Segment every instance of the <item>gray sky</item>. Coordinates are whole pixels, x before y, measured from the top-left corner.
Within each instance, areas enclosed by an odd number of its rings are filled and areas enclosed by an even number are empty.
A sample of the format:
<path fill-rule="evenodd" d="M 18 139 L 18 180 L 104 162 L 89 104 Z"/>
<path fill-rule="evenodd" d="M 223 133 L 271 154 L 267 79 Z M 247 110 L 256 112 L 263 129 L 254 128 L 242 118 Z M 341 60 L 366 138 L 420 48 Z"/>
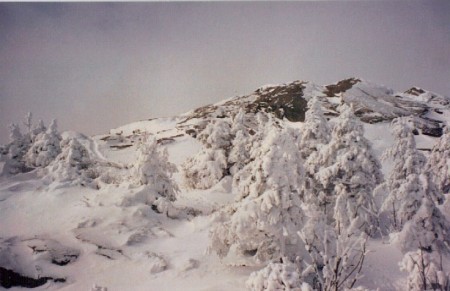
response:
<path fill-rule="evenodd" d="M 173 115 L 236 95 L 249 93 L 263 84 L 306 80 L 327 84 L 349 77 L 356 76 L 399 90 L 404 90 L 415 85 L 450 96 L 450 1 L 426 1 L 262 2 L 130 3 L 0 3 L 0 144 L 8 141 L 7 124 L 21 121 L 27 111 L 32 111 L 36 119 L 43 118 L 47 125 L 52 118 L 57 118 L 61 129 L 72 129 L 88 134 L 106 133 L 109 129 L 130 122 L 153 117 Z"/>

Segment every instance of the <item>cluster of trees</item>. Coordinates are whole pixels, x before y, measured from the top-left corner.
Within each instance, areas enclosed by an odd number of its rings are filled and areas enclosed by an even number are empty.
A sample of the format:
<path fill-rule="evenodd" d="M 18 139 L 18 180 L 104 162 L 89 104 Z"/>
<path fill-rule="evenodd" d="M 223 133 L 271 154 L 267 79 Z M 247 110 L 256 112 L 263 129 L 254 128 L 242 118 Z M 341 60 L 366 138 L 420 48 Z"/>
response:
<path fill-rule="evenodd" d="M 77 137 L 62 138 L 57 128 L 57 123 L 54 119 L 47 128 L 41 119 L 35 127 L 32 122 L 32 114 L 28 113 L 25 118 L 24 124 L 26 132 L 22 133 L 19 126 L 15 124 L 10 124 L 10 142 L 0 147 L 0 160 L 4 163 L 2 175 L 14 175 L 35 170 L 49 182 L 55 181 L 59 184 L 88 186 L 94 188 L 99 188 L 100 183 L 114 183 L 118 184 L 124 181 L 129 181 L 136 187 L 144 186 L 145 190 L 154 194 L 154 203 L 160 212 L 165 212 L 172 206 L 169 202 L 175 200 L 178 187 L 172 178 L 172 174 L 177 171 L 176 166 L 168 161 L 168 153 L 160 148 L 154 138 L 144 137 L 138 147 L 139 154 L 136 163 L 131 167 L 126 167 L 119 169 L 108 163 L 96 159 Z M 121 175 L 127 177 L 119 179 Z"/>
<path fill-rule="evenodd" d="M 203 150 L 183 164 L 184 175 L 188 185 L 194 188 L 209 188 L 227 175 L 232 175 L 236 201 L 219 212 L 210 234 L 210 249 L 231 264 L 244 265 L 270 263 L 266 268 L 252 275 L 247 284 L 251 290 L 280 290 L 275 286 L 311 288 L 315 290 L 339 290 L 355 287 L 360 275 L 366 252 L 367 238 L 392 233 L 405 255 L 401 268 L 409 272 L 409 289 L 414 290 L 446 290 L 449 281 L 439 261 L 442 255 L 449 253 L 450 227 L 439 207 L 444 200 L 443 193 L 449 192 L 448 156 L 450 147 L 448 130 L 434 147 L 428 159 L 416 149 L 413 134 L 407 118 L 398 118 L 392 122 L 392 131 L 397 141 L 384 155 L 394 161 L 394 168 L 385 182 L 378 161 L 369 142 L 365 137 L 362 123 L 354 115 L 351 107 L 342 104 L 340 117 L 332 123 L 327 121 L 323 114 L 318 97 L 309 100 L 306 119 L 301 130 L 282 126 L 269 115 L 261 112 L 251 116 L 241 111 L 230 122 L 219 120 L 211 122 L 199 136 L 204 145 Z M 384 192 L 381 208 L 374 200 L 374 190 Z M 381 222 L 379 216 L 390 218 Z"/>

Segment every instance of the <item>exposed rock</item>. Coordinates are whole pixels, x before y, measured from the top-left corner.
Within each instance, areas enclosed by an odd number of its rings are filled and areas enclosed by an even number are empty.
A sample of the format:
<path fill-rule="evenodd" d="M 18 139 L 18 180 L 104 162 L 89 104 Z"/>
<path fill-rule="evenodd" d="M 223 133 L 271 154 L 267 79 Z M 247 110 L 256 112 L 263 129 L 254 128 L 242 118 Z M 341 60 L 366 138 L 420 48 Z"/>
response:
<path fill-rule="evenodd" d="M 425 93 L 426 92 L 422 89 L 417 87 L 413 87 L 404 92 L 407 94 L 414 95 L 414 96 L 418 96 Z"/>
<path fill-rule="evenodd" d="M 361 82 L 361 80 L 356 78 L 350 78 L 338 82 L 338 83 L 330 85 L 325 86 L 327 90 L 323 92 L 329 97 L 336 97 L 337 95 L 338 94 L 346 91 L 353 87 L 353 85 L 357 84 L 357 83 Z"/>
<path fill-rule="evenodd" d="M 41 277 L 36 279 L 22 275 L 12 270 L 7 269 L 0 266 L 0 285 L 4 288 L 20 287 L 31 288 L 35 288 L 41 286 L 45 284 L 49 281 L 58 282 L 64 283 L 67 279 L 63 278 Z"/>
<path fill-rule="evenodd" d="M 273 112 L 275 116 L 281 119 L 285 117 L 290 121 L 296 122 L 299 121 L 304 121 L 307 108 L 307 101 L 304 97 L 303 91 L 304 87 L 304 82 L 294 82 L 284 86 L 280 86 L 264 89 L 266 90 L 258 89 L 255 93 L 260 96 L 253 102 L 246 106 L 246 111 L 255 113 L 262 110 L 269 112 Z"/>

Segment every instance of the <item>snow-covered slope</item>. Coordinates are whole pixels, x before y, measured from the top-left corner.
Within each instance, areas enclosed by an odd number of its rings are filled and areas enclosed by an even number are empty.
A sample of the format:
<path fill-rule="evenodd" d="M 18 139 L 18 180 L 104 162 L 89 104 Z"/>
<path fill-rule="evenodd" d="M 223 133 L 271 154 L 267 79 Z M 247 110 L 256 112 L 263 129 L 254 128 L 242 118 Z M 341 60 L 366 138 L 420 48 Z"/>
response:
<path fill-rule="evenodd" d="M 236 197 L 230 177 L 226 177 L 210 189 L 203 190 L 187 188 L 179 171 L 173 177 L 180 187 L 175 203 L 163 211 L 153 202 L 149 202 L 147 186 L 135 184 L 129 176 L 139 156 L 139 144 L 146 136 L 154 137 L 160 147 L 167 150 L 169 160 L 181 171 L 182 163 L 202 149 L 198 136 L 208 123 L 217 120 L 230 120 L 242 109 L 250 114 L 262 111 L 273 113 L 282 126 L 301 130 L 307 107 L 307 101 L 317 96 L 331 124 L 340 114 L 342 104 L 350 104 L 356 115 L 364 122 L 365 136 L 371 143 L 378 158 L 394 142 L 389 130 L 389 121 L 400 116 L 411 116 L 416 128 L 415 140 L 426 155 L 442 132 L 442 125 L 450 123 L 450 99 L 415 87 L 402 93 L 360 79 L 352 78 L 327 86 L 298 81 L 287 84 L 263 86 L 247 96 L 234 97 L 212 105 L 202 107 L 178 116 L 140 121 L 119 127 L 103 135 L 88 137 L 72 132 L 62 133 L 62 140 L 77 139 L 87 150 L 100 169 L 112 169 L 94 175 L 95 186 L 87 187 L 82 184 L 61 183 L 57 180 L 49 180 L 42 169 L 0 177 L 0 282 L 6 282 L 7 276 L 26 285 L 40 285 L 37 289 L 54 290 L 243 290 L 250 274 L 261 266 L 227 266 L 213 253 L 208 252 L 210 226 L 216 218 L 216 211 L 233 202 Z M 369 240 L 369 251 L 363 271 L 364 277 L 359 283 L 370 289 L 389 290 L 404 290 L 406 275 L 397 268 L 403 254 L 385 238 Z M 382 170 L 386 175 L 392 168 L 390 161 L 384 161 Z M 448 202 L 443 210 L 450 216 L 450 206 Z M 0 152 L 8 150 L 4 146 Z M 249 125 L 256 121 L 248 120 Z"/>

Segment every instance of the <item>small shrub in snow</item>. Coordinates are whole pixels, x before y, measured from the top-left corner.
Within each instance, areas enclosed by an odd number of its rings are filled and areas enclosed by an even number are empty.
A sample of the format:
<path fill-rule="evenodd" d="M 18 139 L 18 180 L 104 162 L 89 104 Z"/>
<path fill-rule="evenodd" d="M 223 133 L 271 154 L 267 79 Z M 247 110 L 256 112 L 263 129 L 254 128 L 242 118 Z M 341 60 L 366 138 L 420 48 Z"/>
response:
<path fill-rule="evenodd" d="M 284 263 L 270 263 L 264 268 L 251 274 L 246 282 L 246 286 L 248 290 L 257 291 L 265 291 L 302 290 L 302 283 L 300 279 L 301 273 L 296 265 L 288 261 Z"/>

